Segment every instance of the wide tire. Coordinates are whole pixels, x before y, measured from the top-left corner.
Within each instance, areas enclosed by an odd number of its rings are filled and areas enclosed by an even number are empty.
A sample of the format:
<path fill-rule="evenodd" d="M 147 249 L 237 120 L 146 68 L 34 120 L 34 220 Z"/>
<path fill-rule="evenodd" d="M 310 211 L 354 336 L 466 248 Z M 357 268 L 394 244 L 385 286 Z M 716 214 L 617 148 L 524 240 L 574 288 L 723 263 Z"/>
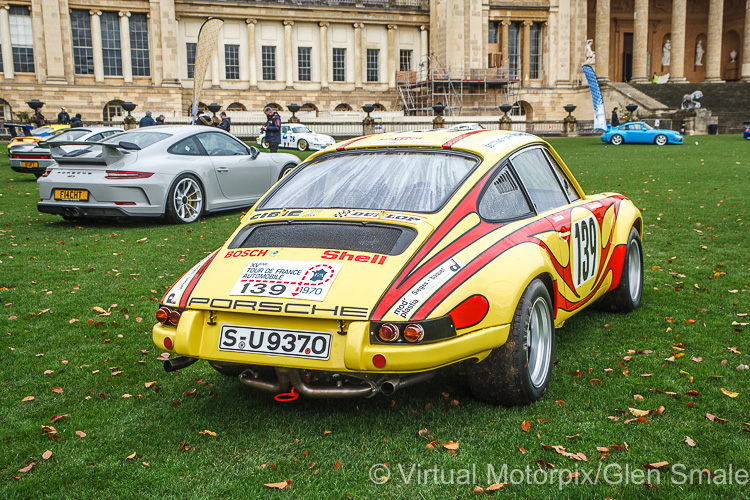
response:
<path fill-rule="evenodd" d="M 620 278 L 618 286 L 601 297 L 598 302 L 599 309 L 606 311 L 626 313 L 633 311 L 640 306 L 643 288 L 643 257 L 641 240 L 638 231 L 633 227 L 630 231 Z"/>
<path fill-rule="evenodd" d="M 291 172 L 291 171 L 297 166 L 293 164 L 289 164 L 284 166 L 280 172 L 278 179 L 280 180 L 281 179 Z"/>
<path fill-rule="evenodd" d="M 524 292 L 518 304 L 511 324 L 508 338 L 505 344 L 492 350 L 489 356 L 479 363 L 469 360 L 465 364 L 470 389 L 474 397 L 478 400 L 497 405 L 510 406 L 527 405 L 541 398 L 549 384 L 554 353 L 554 323 L 552 305 L 548 290 L 541 280 L 535 279 Z"/>
<path fill-rule="evenodd" d="M 265 149 L 269 149 L 269 145 L 267 141 L 264 138 L 261 142 L 261 146 Z"/>
<path fill-rule="evenodd" d="M 309 146 L 308 142 L 304 139 L 300 139 L 297 144 L 298 149 L 301 151 L 305 151 L 307 150 Z"/>
<path fill-rule="evenodd" d="M 659 146 L 663 146 L 667 144 L 668 140 L 666 136 L 662 134 L 660 134 L 656 136 L 654 143 Z"/>
<path fill-rule="evenodd" d="M 174 183 L 169 192 L 166 202 L 166 215 L 169 221 L 181 224 L 191 223 L 197 220 L 202 214 L 204 210 L 204 193 L 201 185 L 196 178 L 191 175 L 181 175 Z"/>
<path fill-rule="evenodd" d="M 624 137 L 618 134 L 616 134 L 611 137 L 610 142 L 611 144 L 616 146 L 620 145 L 624 143 Z"/>

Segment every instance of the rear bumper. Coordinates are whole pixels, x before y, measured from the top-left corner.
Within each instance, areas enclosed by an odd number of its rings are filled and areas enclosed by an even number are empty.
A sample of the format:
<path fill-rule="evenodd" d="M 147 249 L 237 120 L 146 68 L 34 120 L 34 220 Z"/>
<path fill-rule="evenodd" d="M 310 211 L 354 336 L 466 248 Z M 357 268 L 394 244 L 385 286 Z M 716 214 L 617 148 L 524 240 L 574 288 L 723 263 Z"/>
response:
<path fill-rule="evenodd" d="M 121 208 L 117 207 L 86 206 L 82 204 L 68 204 L 46 203 L 41 202 L 37 204 L 38 212 L 71 217 L 159 217 L 163 215 L 162 213 L 133 213 Z"/>
<path fill-rule="evenodd" d="M 178 328 L 156 324 L 153 328 L 152 337 L 156 346 L 163 350 L 188 357 L 233 363 L 340 372 L 391 373 L 411 373 L 427 371 L 449 365 L 468 358 L 484 359 L 492 349 L 506 343 L 510 325 L 502 325 L 479 330 L 429 344 L 405 345 L 371 345 L 369 335 L 369 323 L 365 321 L 353 321 L 348 325 L 345 335 L 338 333 L 338 321 L 272 316 L 218 313 L 209 319 L 208 311 L 185 311 L 182 315 Z M 223 324 L 250 324 L 260 327 L 274 327 L 278 328 L 282 322 L 284 328 L 301 330 L 328 331 L 333 333 L 329 360 L 325 360 L 247 353 L 220 351 L 218 347 L 219 332 Z M 372 357 L 381 353 L 386 359 L 385 365 L 379 368 L 374 365 Z M 167 349 L 163 343 L 168 336 L 172 339 L 173 349 Z M 209 327 L 207 320 L 214 324 Z"/>

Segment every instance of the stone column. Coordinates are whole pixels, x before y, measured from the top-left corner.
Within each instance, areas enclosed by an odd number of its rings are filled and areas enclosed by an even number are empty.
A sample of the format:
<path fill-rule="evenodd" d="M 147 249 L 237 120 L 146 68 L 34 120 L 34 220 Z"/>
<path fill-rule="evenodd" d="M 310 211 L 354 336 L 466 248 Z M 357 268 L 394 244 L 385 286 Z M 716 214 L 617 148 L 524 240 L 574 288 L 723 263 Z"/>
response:
<path fill-rule="evenodd" d="M 721 51 L 722 39 L 723 17 L 723 6 L 724 0 L 710 0 L 709 7 L 708 30 L 706 54 L 706 77 L 705 81 L 708 83 L 719 83 L 723 82 L 721 75 Z"/>
<path fill-rule="evenodd" d="M 395 25 L 387 25 L 387 46 L 386 50 L 387 60 L 388 82 L 388 89 L 396 89 L 396 74 L 397 68 L 395 35 L 398 27 Z"/>
<path fill-rule="evenodd" d="M 429 59 L 429 50 L 428 31 L 427 26 L 423 25 L 420 28 L 420 62 L 424 63 L 423 68 L 425 71 L 428 69 Z"/>
<path fill-rule="evenodd" d="M 159 8 L 159 21 L 161 37 L 156 39 L 161 41 L 162 64 L 163 76 L 162 84 L 168 86 L 179 86 L 179 60 L 177 42 L 177 17 L 175 11 L 175 4 L 174 0 L 159 0 L 158 4 Z"/>
<path fill-rule="evenodd" d="M 294 81 L 293 68 L 292 26 L 295 22 L 291 20 L 283 20 L 284 28 L 284 39 L 285 61 L 285 72 L 286 88 L 291 89 Z"/>
<path fill-rule="evenodd" d="M 647 64 L 648 58 L 648 29 L 649 7 L 649 0 L 635 0 L 634 27 L 633 66 L 632 83 L 647 83 L 650 81 Z M 674 40 L 674 13 L 673 15 L 673 37 Z"/>
<path fill-rule="evenodd" d="M 742 54 L 741 77 L 741 82 L 750 82 L 750 0 L 746 0 L 745 15 L 744 34 Z"/>
<path fill-rule="evenodd" d="M 92 43 L 93 61 L 95 81 L 98 83 L 104 83 L 103 58 L 102 49 L 101 26 L 100 19 L 101 11 L 92 11 L 89 12 L 91 16 L 91 29 Z"/>
<path fill-rule="evenodd" d="M 609 81 L 608 72 L 609 74 L 609 60 L 610 18 L 610 0 L 597 0 L 596 5 L 596 19 L 595 44 L 594 48 L 596 56 L 595 67 L 597 76 L 599 80 L 605 82 Z"/>
<path fill-rule="evenodd" d="M 129 22 L 130 12 L 124 11 L 119 11 L 120 21 L 120 32 L 121 46 L 122 70 L 124 82 L 128 83 L 132 83 L 132 67 L 131 50 L 130 37 Z"/>
<path fill-rule="evenodd" d="M 522 85 L 527 86 L 529 82 L 530 72 L 530 27 L 533 23 L 530 21 L 524 21 L 522 24 L 522 64 Z"/>
<path fill-rule="evenodd" d="M 672 11 L 670 70 L 670 77 L 669 81 L 675 83 L 688 83 L 684 75 L 685 48 L 686 30 L 686 12 L 687 0 L 673 0 Z"/>
<path fill-rule="evenodd" d="M 325 21 L 319 23 L 320 29 L 319 33 L 320 41 L 319 45 L 320 55 L 320 81 L 321 89 L 328 89 L 328 68 L 329 70 L 328 59 L 327 28 L 330 22 Z"/>
<path fill-rule="evenodd" d="M 250 88 L 253 89 L 257 87 L 257 66 L 256 45 L 255 36 L 257 20 L 253 19 L 246 19 L 248 42 L 248 60 L 249 72 Z"/>
<path fill-rule="evenodd" d="M 502 58 L 501 67 L 508 71 L 509 69 L 509 27 L 510 23 L 507 21 L 500 21 L 501 33 L 501 41 L 502 45 L 501 49 L 502 53 L 501 60 Z"/>
<path fill-rule="evenodd" d="M 158 87 L 162 85 L 163 71 L 163 57 L 161 39 L 161 26 L 160 5 L 152 1 L 149 4 L 148 22 L 149 38 L 149 44 L 152 70 L 151 73 L 151 81 L 154 86 Z M 184 39 L 179 33 L 178 27 L 180 20 L 179 16 L 175 16 L 175 35 L 174 42 L 176 47 L 181 47 L 184 52 L 185 46 Z M 185 54 L 182 51 L 175 54 Z M 181 76 L 178 71 L 177 78 Z"/>
<path fill-rule="evenodd" d="M 58 0 L 42 0 L 41 5 L 43 13 L 42 18 L 44 45 L 46 60 L 46 82 L 53 83 L 67 83 L 65 76 L 65 69 L 60 14 L 61 6 Z M 3 61 L 7 60 L 3 57 Z"/>
<path fill-rule="evenodd" d="M 221 78 L 220 69 L 219 47 L 220 45 L 218 39 L 217 40 L 212 51 L 210 64 L 211 68 L 211 86 L 218 88 L 220 85 Z"/>
<path fill-rule="evenodd" d="M 3 69 L 3 75 L 6 80 L 11 80 L 14 78 L 14 74 L 12 50 L 12 44 L 10 36 L 9 9 L 9 5 L 5 4 L 0 5 L 0 48 L 2 49 Z"/>
<path fill-rule="evenodd" d="M 355 89 L 362 89 L 363 58 L 362 55 L 362 33 L 363 23 L 355 23 L 353 24 L 355 32 L 354 36 L 355 40 L 354 53 L 354 75 Z"/>

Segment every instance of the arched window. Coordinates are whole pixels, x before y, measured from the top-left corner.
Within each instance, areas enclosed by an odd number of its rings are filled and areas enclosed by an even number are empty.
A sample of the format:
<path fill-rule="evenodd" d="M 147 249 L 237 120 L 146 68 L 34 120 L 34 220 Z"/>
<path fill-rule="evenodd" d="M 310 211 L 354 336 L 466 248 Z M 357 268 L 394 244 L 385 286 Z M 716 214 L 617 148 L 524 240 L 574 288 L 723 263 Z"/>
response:
<path fill-rule="evenodd" d="M 205 111 L 207 111 L 207 106 L 204 102 L 199 102 L 197 108 L 198 106 L 198 112 L 199 114 Z M 192 116 L 192 104 L 188 106 L 187 110 L 187 114 L 188 116 Z"/>
<path fill-rule="evenodd" d="M 379 103 L 373 103 L 374 111 L 386 111 L 386 110 L 385 106 Z"/>
<path fill-rule="evenodd" d="M 315 116 L 319 115 L 318 114 L 318 109 L 314 104 L 310 103 L 306 103 L 301 106 L 299 111 L 302 112 L 315 113 Z"/>
<path fill-rule="evenodd" d="M 264 109 L 267 107 L 269 107 L 278 112 L 284 111 L 283 110 L 282 108 L 279 104 L 275 103 L 267 103 L 265 107 L 264 105 Z"/>
<path fill-rule="evenodd" d="M 352 107 L 348 104 L 344 103 L 340 103 L 335 107 L 334 111 L 344 112 L 348 111 L 352 111 Z"/>
<path fill-rule="evenodd" d="M 9 104 L 4 100 L 0 99 L 0 121 L 10 120 L 12 117 L 12 110 Z"/>
<path fill-rule="evenodd" d="M 526 110 L 524 104 L 524 103 L 519 102 L 515 102 L 512 106 L 512 108 L 510 114 L 513 116 L 525 116 L 526 114 Z"/>
<path fill-rule="evenodd" d="M 122 107 L 123 101 L 119 100 L 114 100 L 109 102 L 104 106 L 103 113 L 103 120 L 106 122 L 111 122 L 116 117 L 122 116 L 125 113 Z"/>
<path fill-rule="evenodd" d="M 247 111 L 246 107 L 242 104 L 238 102 L 235 102 L 231 104 L 225 109 L 228 111 Z"/>

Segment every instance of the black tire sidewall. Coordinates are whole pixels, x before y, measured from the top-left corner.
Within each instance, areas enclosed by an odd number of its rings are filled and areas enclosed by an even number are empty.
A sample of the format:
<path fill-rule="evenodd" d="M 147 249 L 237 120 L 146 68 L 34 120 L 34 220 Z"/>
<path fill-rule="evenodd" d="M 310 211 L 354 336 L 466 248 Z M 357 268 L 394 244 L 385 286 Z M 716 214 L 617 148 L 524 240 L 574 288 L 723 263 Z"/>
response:
<path fill-rule="evenodd" d="M 617 287 L 622 289 L 621 300 L 626 301 L 622 308 L 627 311 L 631 311 L 636 309 L 640 306 L 643 290 L 643 277 L 644 271 L 642 245 L 640 239 L 639 233 L 635 228 L 631 228 L 626 249 L 625 257 L 623 261 L 623 267 L 621 275 L 621 280 Z M 630 252 L 633 245 L 637 245 L 640 262 L 640 286 L 637 299 L 634 300 L 630 293 L 630 275 L 629 271 L 630 259 Z"/>
<path fill-rule="evenodd" d="M 546 301 L 551 329 L 550 335 L 551 349 L 548 369 L 545 378 L 539 387 L 533 385 L 530 378 L 527 355 L 523 357 L 525 363 L 521 366 L 516 367 L 519 371 L 522 390 L 528 401 L 532 402 L 541 398 L 546 391 L 551 377 L 551 371 L 554 354 L 554 318 L 552 312 L 552 302 L 546 286 L 539 280 L 534 280 L 527 288 L 519 304 L 511 326 L 511 331 L 509 335 L 520 339 L 525 350 L 528 341 L 527 334 L 532 308 L 537 299 L 541 298 Z"/>
<path fill-rule="evenodd" d="M 183 224 L 193 223 L 199 219 L 205 211 L 206 200 L 205 199 L 205 191 L 202 185 L 195 176 L 188 174 L 182 174 L 176 178 L 169 190 L 166 202 L 165 212 L 168 220 L 174 223 Z M 194 220 L 188 221 L 183 220 L 177 213 L 177 208 L 174 201 L 174 194 L 177 187 L 181 181 L 186 178 L 190 178 L 197 184 L 200 190 L 202 199 L 200 212 Z"/>

